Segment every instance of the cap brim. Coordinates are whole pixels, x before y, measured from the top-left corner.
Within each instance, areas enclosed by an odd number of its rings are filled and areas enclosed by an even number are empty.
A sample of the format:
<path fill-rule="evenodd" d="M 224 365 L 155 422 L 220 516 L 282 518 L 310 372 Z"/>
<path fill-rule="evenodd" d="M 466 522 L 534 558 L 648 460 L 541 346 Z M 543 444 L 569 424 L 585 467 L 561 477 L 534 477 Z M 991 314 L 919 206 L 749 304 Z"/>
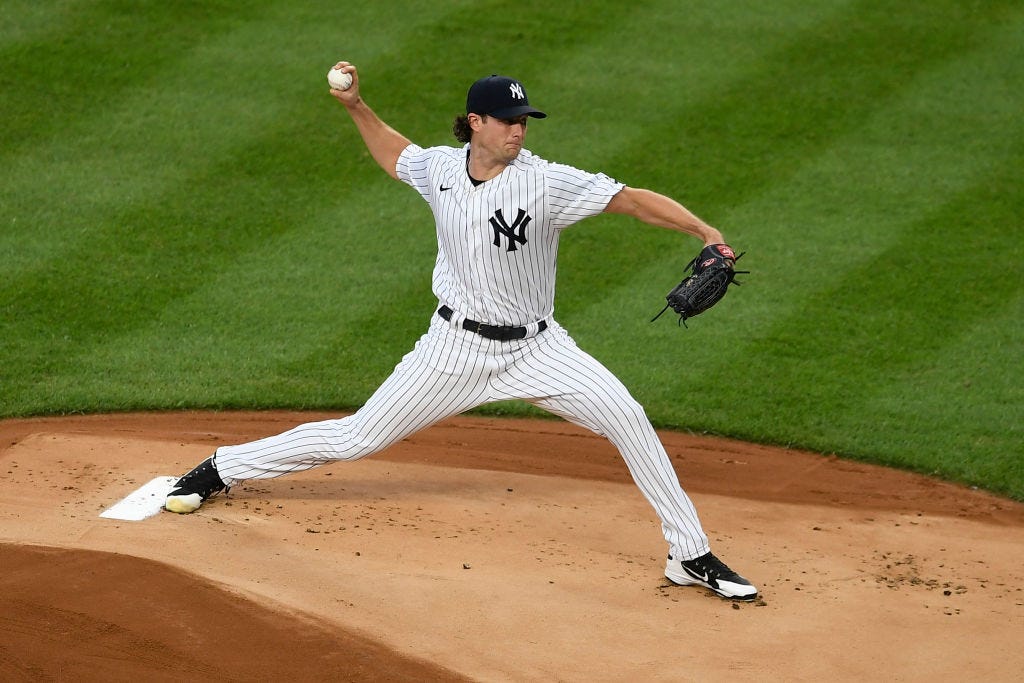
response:
<path fill-rule="evenodd" d="M 536 118 L 547 118 L 545 113 L 527 105 L 511 107 L 496 110 L 491 112 L 490 115 L 497 118 L 506 119 L 515 118 L 524 115 Z"/>

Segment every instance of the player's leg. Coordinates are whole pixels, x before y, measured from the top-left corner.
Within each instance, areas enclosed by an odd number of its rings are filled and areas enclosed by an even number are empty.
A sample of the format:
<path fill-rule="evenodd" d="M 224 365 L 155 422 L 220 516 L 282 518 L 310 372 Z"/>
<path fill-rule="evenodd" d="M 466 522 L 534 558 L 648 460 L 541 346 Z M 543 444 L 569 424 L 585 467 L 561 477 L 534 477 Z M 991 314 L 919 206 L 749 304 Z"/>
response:
<path fill-rule="evenodd" d="M 476 366 L 482 360 L 439 318 L 364 405 L 354 414 L 343 418 L 302 424 L 283 433 L 248 443 L 218 448 L 214 456 L 183 477 L 168 497 L 166 507 L 175 512 L 193 512 L 211 494 L 247 479 L 271 478 L 312 468 L 336 460 L 354 460 L 380 451 L 418 430 L 479 405 L 486 396 L 486 372 Z"/>
<path fill-rule="evenodd" d="M 677 583 L 699 583 L 727 597 L 751 599 L 756 595 L 756 589 L 711 554 L 707 537 L 703 530 L 692 502 L 682 488 L 661 441 L 641 406 L 615 376 L 597 360 L 581 350 L 559 325 L 538 339 L 531 353 L 525 355 L 499 377 L 506 384 L 504 390 L 607 438 L 618 448 L 635 482 L 661 519 L 664 536 L 670 547 L 666 576 Z M 696 579 L 686 572 L 691 564 L 697 566 Z"/>
<path fill-rule="evenodd" d="M 605 437 L 620 451 L 635 482 L 660 517 L 668 544 L 689 557 L 707 553 L 708 542 L 692 503 L 681 487 L 661 442 L 643 409 L 618 379 L 598 361 L 577 347 L 574 341 L 558 325 L 537 339 L 532 353 L 525 355 L 499 377 L 509 395 L 525 399 L 544 409 Z"/>
<path fill-rule="evenodd" d="M 226 485 L 233 485 L 243 480 L 272 478 L 293 472 L 302 471 L 333 461 L 352 461 L 383 450 L 409 435 L 445 418 L 465 411 L 479 402 L 479 395 L 470 394 L 467 386 L 454 383 L 451 375 L 440 375 L 428 367 L 414 362 L 396 370 L 357 412 L 347 417 L 303 424 L 281 434 L 245 444 L 218 448 L 215 457 L 216 466 Z"/>

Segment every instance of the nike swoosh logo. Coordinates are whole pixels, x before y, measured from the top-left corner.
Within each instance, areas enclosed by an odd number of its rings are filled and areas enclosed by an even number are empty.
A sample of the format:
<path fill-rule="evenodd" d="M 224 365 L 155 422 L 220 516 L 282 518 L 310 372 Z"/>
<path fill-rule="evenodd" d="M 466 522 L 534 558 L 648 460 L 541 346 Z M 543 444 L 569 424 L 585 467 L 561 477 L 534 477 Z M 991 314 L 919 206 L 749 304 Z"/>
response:
<path fill-rule="evenodd" d="M 445 187 L 442 183 L 439 188 L 441 192 L 444 192 L 450 190 L 452 186 Z"/>
<path fill-rule="evenodd" d="M 706 572 L 702 575 L 684 566 L 684 570 L 694 578 L 707 583 L 709 582 L 709 578 Z"/>

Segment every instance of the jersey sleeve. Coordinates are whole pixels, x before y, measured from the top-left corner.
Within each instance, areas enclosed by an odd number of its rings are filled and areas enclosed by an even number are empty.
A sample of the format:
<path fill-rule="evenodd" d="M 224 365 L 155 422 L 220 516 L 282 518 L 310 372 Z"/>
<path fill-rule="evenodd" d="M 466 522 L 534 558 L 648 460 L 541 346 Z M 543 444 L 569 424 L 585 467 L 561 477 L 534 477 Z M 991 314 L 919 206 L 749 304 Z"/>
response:
<path fill-rule="evenodd" d="M 570 166 L 559 164 L 550 164 L 547 175 L 548 207 L 552 218 L 553 227 L 560 228 L 567 227 L 585 218 L 602 213 L 612 198 L 626 186 L 603 173 L 590 173 Z"/>
<path fill-rule="evenodd" d="M 401 153 L 396 164 L 396 171 L 398 179 L 416 189 L 421 195 L 425 195 L 429 189 L 429 177 L 428 173 L 429 163 L 429 151 L 411 142 Z"/>

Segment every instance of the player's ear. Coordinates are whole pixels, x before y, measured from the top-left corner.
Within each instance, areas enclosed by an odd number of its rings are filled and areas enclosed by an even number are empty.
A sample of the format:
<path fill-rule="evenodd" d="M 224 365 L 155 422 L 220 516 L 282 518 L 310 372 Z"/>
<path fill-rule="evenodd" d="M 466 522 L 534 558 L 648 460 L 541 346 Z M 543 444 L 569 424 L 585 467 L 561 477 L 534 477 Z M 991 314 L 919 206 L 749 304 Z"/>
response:
<path fill-rule="evenodd" d="M 471 128 L 475 131 L 479 130 L 482 126 L 484 121 L 484 117 L 480 115 L 473 113 L 467 114 L 467 119 L 469 123 Z"/>

